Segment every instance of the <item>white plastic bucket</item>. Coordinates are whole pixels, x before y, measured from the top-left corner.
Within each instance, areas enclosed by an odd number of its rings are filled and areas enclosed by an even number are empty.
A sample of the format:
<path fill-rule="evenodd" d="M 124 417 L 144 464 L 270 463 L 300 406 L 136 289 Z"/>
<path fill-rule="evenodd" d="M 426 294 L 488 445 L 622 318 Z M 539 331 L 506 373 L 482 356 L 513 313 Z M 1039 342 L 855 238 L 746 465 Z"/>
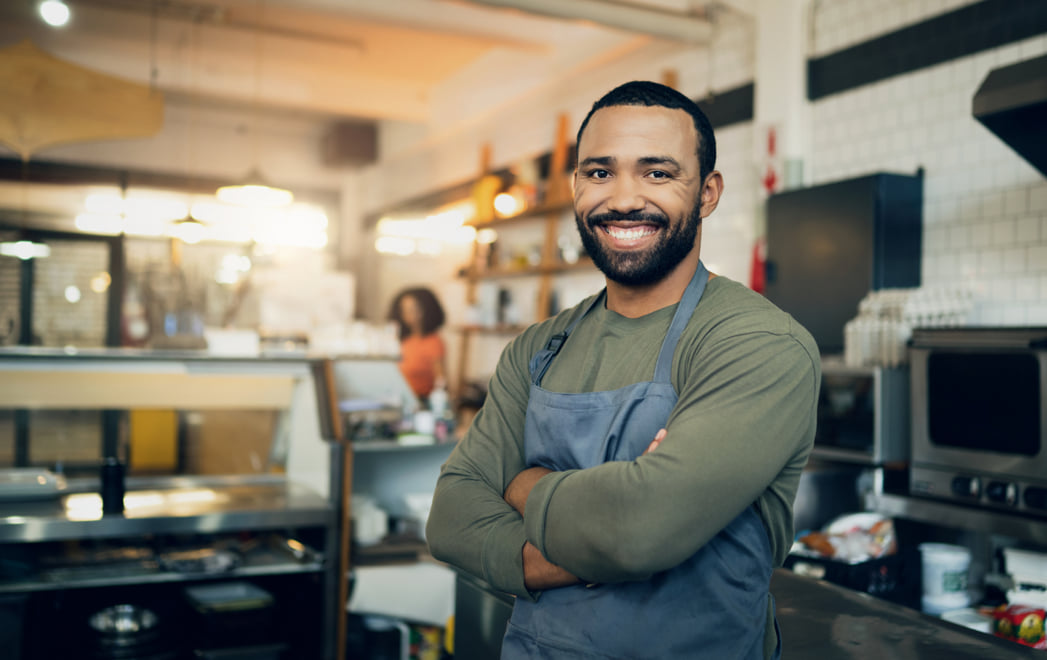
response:
<path fill-rule="evenodd" d="M 967 589 L 967 579 L 972 553 L 966 548 L 961 546 L 937 543 L 924 543 L 919 546 L 922 562 L 922 597 L 921 602 L 923 611 L 930 614 L 939 615 L 947 611 L 963 608 L 969 605 L 970 599 Z"/>

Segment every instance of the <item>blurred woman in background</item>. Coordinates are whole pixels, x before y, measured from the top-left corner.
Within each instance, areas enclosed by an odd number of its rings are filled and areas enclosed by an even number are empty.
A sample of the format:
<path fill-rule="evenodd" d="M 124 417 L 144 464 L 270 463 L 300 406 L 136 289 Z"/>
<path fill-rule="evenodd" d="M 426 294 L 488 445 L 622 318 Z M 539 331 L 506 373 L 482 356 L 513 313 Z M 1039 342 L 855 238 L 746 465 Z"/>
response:
<path fill-rule="evenodd" d="M 446 389 L 445 346 L 437 331 L 444 325 L 445 317 L 443 309 L 433 292 L 424 286 L 402 290 L 394 299 L 388 317 L 398 324 L 401 353 L 400 369 L 409 386 L 423 402 L 427 402 L 429 395 L 436 388 Z"/>

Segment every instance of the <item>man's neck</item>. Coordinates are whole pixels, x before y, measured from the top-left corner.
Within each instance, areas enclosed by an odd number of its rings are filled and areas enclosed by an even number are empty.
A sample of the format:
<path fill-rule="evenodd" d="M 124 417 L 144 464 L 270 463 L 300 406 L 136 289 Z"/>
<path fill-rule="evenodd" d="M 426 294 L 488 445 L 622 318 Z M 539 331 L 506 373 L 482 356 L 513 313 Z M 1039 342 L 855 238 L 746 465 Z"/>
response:
<path fill-rule="evenodd" d="M 677 303 L 680 301 L 697 268 L 699 257 L 698 250 L 696 249 L 677 265 L 675 269 L 657 283 L 641 286 L 626 285 L 607 279 L 607 298 L 606 305 L 608 309 L 628 318 L 637 318 Z"/>

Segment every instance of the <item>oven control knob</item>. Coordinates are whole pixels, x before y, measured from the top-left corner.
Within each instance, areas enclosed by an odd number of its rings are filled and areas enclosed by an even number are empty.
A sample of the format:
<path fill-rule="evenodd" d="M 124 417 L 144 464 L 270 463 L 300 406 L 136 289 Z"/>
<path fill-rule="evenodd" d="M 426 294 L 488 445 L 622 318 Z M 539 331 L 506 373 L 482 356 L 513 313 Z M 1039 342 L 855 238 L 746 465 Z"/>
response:
<path fill-rule="evenodd" d="M 952 491 L 956 496 L 978 499 L 981 493 L 981 487 L 980 480 L 976 477 L 957 476 L 953 479 L 951 485 Z"/>
<path fill-rule="evenodd" d="M 1024 495 L 1024 502 L 1029 508 L 1042 509 L 1047 509 L 1047 489 L 1034 487 L 1025 488 Z"/>
<path fill-rule="evenodd" d="M 1004 504 L 1008 506 L 1015 506 L 1018 501 L 1018 488 L 1014 483 L 995 481 L 991 481 L 986 488 L 986 498 L 992 502 Z"/>

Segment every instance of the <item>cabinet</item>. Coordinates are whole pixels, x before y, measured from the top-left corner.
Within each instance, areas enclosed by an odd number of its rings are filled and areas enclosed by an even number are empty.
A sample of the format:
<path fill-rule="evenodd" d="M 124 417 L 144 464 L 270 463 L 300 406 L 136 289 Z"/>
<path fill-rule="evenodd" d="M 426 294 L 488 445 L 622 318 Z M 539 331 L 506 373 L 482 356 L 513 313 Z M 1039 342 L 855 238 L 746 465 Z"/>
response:
<path fill-rule="evenodd" d="M 470 357 L 477 337 L 485 335 L 509 339 L 528 325 L 545 319 L 588 294 L 596 292 L 602 284 L 602 278 L 589 257 L 585 255 L 575 226 L 572 199 L 534 206 L 514 216 L 474 223 L 477 232 L 472 261 L 463 273 L 466 283 L 466 299 L 472 313 L 469 321 L 459 329 L 461 341 L 458 366 L 459 392 L 470 371 Z M 575 275 L 582 276 L 579 284 Z M 493 364 L 489 357 L 485 362 Z"/>

